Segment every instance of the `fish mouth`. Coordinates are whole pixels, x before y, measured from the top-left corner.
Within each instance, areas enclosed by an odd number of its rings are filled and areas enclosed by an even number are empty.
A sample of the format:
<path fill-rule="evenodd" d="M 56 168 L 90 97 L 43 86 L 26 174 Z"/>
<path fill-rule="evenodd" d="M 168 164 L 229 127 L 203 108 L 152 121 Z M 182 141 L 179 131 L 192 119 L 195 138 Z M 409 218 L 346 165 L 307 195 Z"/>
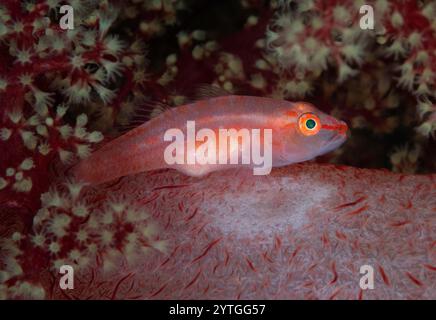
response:
<path fill-rule="evenodd" d="M 338 133 L 333 135 L 326 141 L 325 146 L 325 148 L 323 153 L 327 153 L 336 149 L 342 145 L 346 140 L 347 137 L 345 133 Z"/>
<path fill-rule="evenodd" d="M 341 144 L 346 140 L 350 133 L 348 126 L 344 121 L 339 120 L 333 124 L 328 124 L 323 126 L 328 130 L 332 130 L 332 134 L 334 132 L 328 140 L 327 143 L 337 143 Z"/>
<path fill-rule="evenodd" d="M 340 132 L 336 132 L 329 137 L 327 141 L 327 143 L 333 142 L 336 141 L 341 141 L 341 140 L 345 141 L 347 137 L 347 132 L 341 131 Z"/>

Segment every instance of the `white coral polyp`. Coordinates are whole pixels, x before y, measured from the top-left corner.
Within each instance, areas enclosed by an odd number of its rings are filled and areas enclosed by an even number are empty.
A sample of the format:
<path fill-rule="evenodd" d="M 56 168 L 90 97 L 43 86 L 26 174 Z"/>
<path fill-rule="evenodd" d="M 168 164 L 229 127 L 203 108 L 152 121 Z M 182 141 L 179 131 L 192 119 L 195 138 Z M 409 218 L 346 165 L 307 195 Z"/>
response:
<path fill-rule="evenodd" d="M 51 222 L 50 227 L 50 232 L 51 232 L 59 238 L 61 238 L 66 235 L 67 231 L 72 219 L 68 215 L 64 214 L 59 214 L 55 216 Z"/>
<path fill-rule="evenodd" d="M 31 238 L 33 245 L 50 253 L 53 258 L 52 262 L 54 267 L 61 263 L 73 265 L 79 269 L 86 268 L 95 263 L 97 254 L 103 259 L 103 270 L 109 272 L 124 259 L 130 264 L 134 264 L 138 257 L 151 249 L 162 252 L 166 250 L 167 242 L 159 236 L 160 227 L 151 220 L 150 215 L 139 207 L 133 205 L 129 199 L 119 199 L 115 196 L 108 196 L 107 200 L 101 203 L 98 210 L 94 210 L 89 203 L 83 190 L 82 185 L 70 180 L 66 185 L 52 189 L 41 197 L 43 206 L 38 212 L 34 220 L 34 234 Z M 63 247 L 62 243 L 73 243 L 72 247 Z"/>
<path fill-rule="evenodd" d="M 347 23 L 351 20 L 350 7 L 338 5 L 331 8 L 327 8 L 328 12 L 320 12 L 318 8 L 312 5 L 307 9 L 302 9 L 307 2 L 303 1 L 297 5 L 296 12 L 291 12 L 287 7 L 284 13 L 279 13 L 268 30 L 266 36 L 269 50 L 284 70 L 303 75 L 308 80 L 308 75 L 313 74 L 317 76 L 327 69 L 329 64 L 338 68 L 339 83 L 357 74 L 357 69 L 352 65 L 360 65 L 363 61 L 367 42 L 371 35 L 362 31 L 358 26 L 349 27 Z M 318 31 L 322 28 L 326 30 L 322 32 Z"/>

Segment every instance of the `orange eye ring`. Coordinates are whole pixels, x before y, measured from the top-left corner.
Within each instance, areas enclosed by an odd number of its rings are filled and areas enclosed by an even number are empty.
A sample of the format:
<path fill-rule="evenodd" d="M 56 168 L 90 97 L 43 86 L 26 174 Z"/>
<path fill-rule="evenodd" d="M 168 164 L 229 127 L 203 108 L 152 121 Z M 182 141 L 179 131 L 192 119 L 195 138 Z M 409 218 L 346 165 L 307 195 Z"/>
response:
<path fill-rule="evenodd" d="M 321 123 L 319 117 L 312 113 L 303 113 L 299 118 L 298 122 L 301 133 L 306 136 L 311 136 L 316 134 L 320 131 L 321 127 Z"/>

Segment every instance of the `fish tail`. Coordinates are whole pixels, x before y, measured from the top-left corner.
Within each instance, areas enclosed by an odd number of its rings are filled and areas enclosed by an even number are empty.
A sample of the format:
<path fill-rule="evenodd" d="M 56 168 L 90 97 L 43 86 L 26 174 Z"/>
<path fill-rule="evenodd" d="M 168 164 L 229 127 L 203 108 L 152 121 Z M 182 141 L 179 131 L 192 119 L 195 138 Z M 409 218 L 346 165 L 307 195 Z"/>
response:
<path fill-rule="evenodd" d="M 131 134 L 116 139 L 108 143 L 100 149 L 91 154 L 89 157 L 79 162 L 76 166 L 72 168 L 72 173 L 75 180 L 93 185 L 104 183 L 124 176 L 150 170 L 161 167 L 153 156 L 153 150 L 148 146 L 138 142 L 139 135 L 135 134 Z"/>
<path fill-rule="evenodd" d="M 123 175 L 125 165 L 123 166 L 118 166 L 113 163 L 109 163 L 102 161 L 102 157 L 105 156 L 97 151 L 97 153 L 93 154 L 89 157 L 79 162 L 72 170 L 72 175 L 76 181 L 88 184 L 95 185 L 110 181 L 119 177 Z M 119 156 L 111 158 L 115 161 L 120 161 Z"/>

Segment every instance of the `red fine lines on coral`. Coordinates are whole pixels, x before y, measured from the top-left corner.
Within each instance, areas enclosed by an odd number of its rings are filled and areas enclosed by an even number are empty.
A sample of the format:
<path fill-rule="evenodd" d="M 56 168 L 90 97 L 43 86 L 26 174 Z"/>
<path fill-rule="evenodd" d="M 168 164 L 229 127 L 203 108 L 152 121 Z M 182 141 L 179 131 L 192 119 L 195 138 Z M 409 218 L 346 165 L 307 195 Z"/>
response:
<path fill-rule="evenodd" d="M 347 238 L 347 236 L 343 233 L 339 231 L 337 231 L 335 232 L 337 239 L 342 240 L 346 240 Z"/>
<path fill-rule="evenodd" d="M 197 281 L 200 276 L 202 272 L 201 268 L 198 273 L 195 276 L 184 288 L 184 289 L 188 289 L 191 286 Z"/>
<path fill-rule="evenodd" d="M 165 289 L 168 284 L 167 282 L 166 284 L 165 284 L 161 287 L 154 293 L 150 296 L 150 298 L 153 297 L 157 296 L 159 294 Z"/>
<path fill-rule="evenodd" d="M 206 221 L 205 223 L 201 225 L 198 229 L 197 234 L 199 234 L 203 231 L 204 227 L 208 224 Z"/>
<path fill-rule="evenodd" d="M 95 270 L 93 269 L 91 269 L 91 275 L 90 279 L 88 283 L 88 287 L 91 286 L 91 285 L 93 282 L 95 278 Z"/>
<path fill-rule="evenodd" d="M 329 285 L 330 283 L 330 285 L 335 283 L 338 279 L 338 274 L 336 270 L 336 265 L 334 261 L 332 264 L 332 268 L 333 278 L 330 282 Z"/>
<path fill-rule="evenodd" d="M 428 264 L 424 264 L 423 266 L 429 270 L 434 271 L 436 271 L 436 267 Z"/>
<path fill-rule="evenodd" d="M 337 288 L 329 298 L 329 300 L 332 300 L 340 293 L 341 289 L 342 288 Z"/>
<path fill-rule="evenodd" d="M 350 207 L 362 202 L 363 200 L 364 202 L 367 198 L 367 196 L 362 196 L 357 199 L 351 202 L 345 203 L 338 206 L 334 208 L 334 210 L 339 211 L 344 208 Z M 357 215 L 363 212 L 369 208 L 370 207 L 366 204 L 364 204 L 364 205 L 352 211 L 345 213 L 344 214 L 345 217 L 352 217 Z M 338 238 L 341 238 L 342 235 L 340 235 L 336 234 Z"/>
<path fill-rule="evenodd" d="M 418 279 L 410 273 L 408 272 L 406 272 L 406 274 L 411 281 L 418 286 L 423 286 L 423 283 Z"/>
<path fill-rule="evenodd" d="M 179 185 L 165 185 L 157 187 L 156 187 L 151 191 L 155 191 L 165 189 L 169 189 L 182 188 L 190 185 L 188 184 L 183 184 Z"/>
<path fill-rule="evenodd" d="M 312 264 L 312 265 L 308 267 L 307 272 L 310 272 L 318 266 L 318 265 L 319 264 L 316 263 Z"/>
<path fill-rule="evenodd" d="M 368 204 L 363 206 L 357 209 L 347 213 L 345 215 L 348 217 L 354 216 L 359 214 L 363 212 L 369 208 Z"/>
<path fill-rule="evenodd" d="M 134 274 L 132 273 L 130 273 L 128 274 L 119 280 L 117 284 L 116 284 L 111 297 L 111 300 L 115 300 L 116 299 L 116 295 L 120 286 L 122 282 L 129 278 Z"/>
<path fill-rule="evenodd" d="M 406 209 L 411 209 L 413 205 L 412 204 L 411 200 L 409 198 L 406 204 L 403 204 L 403 207 Z"/>
<path fill-rule="evenodd" d="M 209 244 L 206 248 L 202 254 L 195 258 L 192 262 L 193 263 L 199 260 L 205 256 L 211 249 L 213 247 L 223 238 L 219 238 L 209 243 Z"/>
<path fill-rule="evenodd" d="M 227 266 L 229 262 L 230 258 L 230 256 L 227 250 L 225 252 L 225 258 L 224 265 Z"/>
<path fill-rule="evenodd" d="M 265 260 L 270 263 L 273 263 L 273 260 L 269 257 L 267 252 L 264 252 L 262 255 L 264 259 Z"/>
<path fill-rule="evenodd" d="M 354 201 L 337 206 L 335 209 L 338 210 L 346 207 L 353 206 L 362 201 L 367 199 L 367 197 L 365 196 L 363 196 L 359 198 Z"/>
<path fill-rule="evenodd" d="M 324 246 L 328 246 L 329 244 L 329 239 L 326 233 L 324 233 L 321 237 L 321 239 L 323 243 Z"/>
<path fill-rule="evenodd" d="M 180 246 L 176 246 L 172 252 L 166 260 L 161 263 L 160 267 L 162 267 L 170 261 L 170 260 L 175 254 L 179 247 Z"/>
<path fill-rule="evenodd" d="M 198 208 L 199 207 L 195 208 L 194 212 L 189 216 L 185 219 L 186 222 L 194 218 L 198 212 Z"/>
<path fill-rule="evenodd" d="M 170 214 L 167 218 L 167 221 L 164 227 L 164 230 L 167 230 L 171 225 L 171 218 Z"/>
<path fill-rule="evenodd" d="M 66 292 L 64 291 L 66 290 L 61 290 L 62 295 L 68 300 L 78 300 L 78 299 L 71 295 Z"/>
<path fill-rule="evenodd" d="M 248 265 L 253 272 L 257 272 L 256 267 L 255 269 L 254 265 L 250 259 L 246 257 L 245 259 Z"/>
<path fill-rule="evenodd" d="M 403 221 L 402 221 L 394 223 L 391 224 L 392 227 L 400 227 L 411 223 L 411 221 L 407 220 Z"/>
<path fill-rule="evenodd" d="M 212 272 L 214 275 L 216 271 L 220 265 L 220 263 L 217 263 L 214 267 Z"/>
<path fill-rule="evenodd" d="M 144 205 L 145 205 L 155 200 L 159 197 L 159 193 L 154 193 L 150 198 L 146 198 L 145 201 L 141 201 L 141 204 Z"/>
<path fill-rule="evenodd" d="M 296 248 L 292 254 L 288 262 L 288 264 L 291 264 L 294 258 L 298 253 L 301 249 L 300 245 L 299 247 Z"/>
<path fill-rule="evenodd" d="M 386 285 L 390 286 L 390 281 L 382 266 L 378 266 L 378 269 L 382 277 L 383 281 Z"/>
<path fill-rule="evenodd" d="M 431 265 L 425 264 L 423 266 L 428 269 L 432 271 L 436 271 L 436 267 Z"/>
<path fill-rule="evenodd" d="M 276 236 L 275 238 L 275 242 L 274 249 L 276 249 L 276 250 L 280 248 L 282 243 L 280 237 Z"/>

